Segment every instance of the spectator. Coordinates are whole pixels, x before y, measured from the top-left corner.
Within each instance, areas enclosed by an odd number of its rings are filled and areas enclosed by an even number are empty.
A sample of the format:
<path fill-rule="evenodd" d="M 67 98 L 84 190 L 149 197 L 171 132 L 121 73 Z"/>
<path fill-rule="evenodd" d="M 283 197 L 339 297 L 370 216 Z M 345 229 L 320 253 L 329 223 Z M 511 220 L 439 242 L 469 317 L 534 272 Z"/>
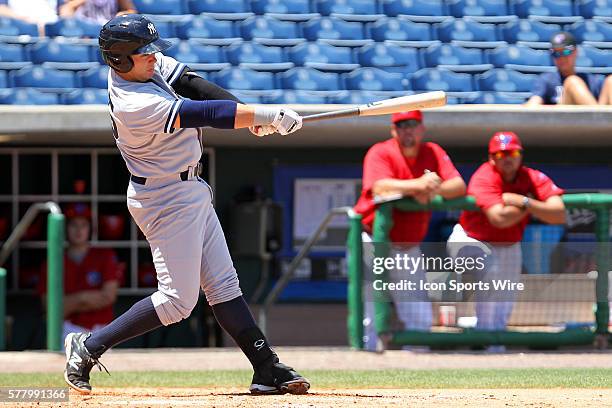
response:
<path fill-rule="evenodd" d="M 495 279 L 507 279 L 519 283 L 522 266 L 521 242 L 530 214 L 549 224 L 563 224 L 565 220 L 565 208 L 561 197 L 563 190 L 555 185 L 551 179 L 540 171 L 524 166 L 522 161 L 523 149 L 520 139 L 512 132 L 498 132 L 491 139 L 489 145 L 489 160 L 480 166 L 469 181 L 467 194 L 476 197 L 476 203 L 481 211 L 463 211 L 448 240 L 448 248 L 451 256 L 483 257 L 486 261 L 482 270 L 476 272 L 476 280 L 486 282 Z M 491 290 L 487 292 L 487 301 L 477 293 L 476 301 L 477 329 L 499 331 L 505 329 L 513 307 L 513 294 L 509 292 L 495 293 Z M 505 350 L 503 346 L 497 345 L 488 349 L 493 352 L 500 352 Z"/>
<path fill-rule="evenodd" d="M 542 74 L 536 83 L 534 93 L 526 103 L 527 106 L 563 104 L 564 105 L 612 105 L 612 74 L 605 79 L 600 75 L 577 73 L 575 67 L 578 51 L 576 41 L 570 32 L 559 32 L 552 37 L 550 50 L 558 72 L 550 72 Z"/>
<path fill-rule="evenodd" d="M 89 206 L 82 204 L 73 204 L 66 209 L 65 214 L 67 219 L 66 232 L 68 246 L 64 255 L 64 320 L 63 331 L 65 336 L 69 333 L 95 330 L 104 326 L 113 320 L 113 306 L 115 302 L 122 272 L 114 251 L 106 248 L 91 248 L 89 243 L 91 227 Z M 46 263 L 42 270 L 39 291 L 42 297 L 43 307 L 46 307 Z"/>
<path fill-rule="evenodd" d="M 18 19 L 30 23 L 38 25 L 39 35 L 44 37 L 45 33 L 45 24 L 58 21 L 58 0 L 0 0 L 0 16 Z"/>
<path fill-rule="evenodd" d="M 73 17 L 84 20 L 89 22 L 103 24 L 117 15 L 135 13 L 137 12 L 132 0 L 66 0 L 59 10 L 61 18 L 69 18 Z"/>
<path fill-rule="evenodd" d="M 355 207 L 355 211 L 363 215 L 364 242 L 372 242 L 372 229 L 375 210 L 374 197 L 409 196 L 422 203 L 427 203 L 436 193 L 448 199 L 464 195 L 466 190 L 465 183 L 444 150 L 438 144 L 422 141 L 426 132 L 421 111 L 413 111 L 392 114 L 391 139 L 373 145 L 365 155 L 363 173 L 363 185 L 361 195 Z M 390 233 L 392 247 L 390 257 L 399 253 L 414 257 L 421 257 L 419 245 L 427 233 L 431 212 L 403 212 L 395 211 L 393 215 L 394 225 Z M 420 292 L 409 300 L 400 298 L 395 292 L 392 295 L 399 320 L 403 323 L 405 329 L 429 331 L 432 319 L 432 311 L 426 292 Z M 377 337 L 373 321 L 373 302 L 367 301 L 365 307 L 365 347 L 369 350 L 380 350 L 385 348 L 385 336 Z M 390 271 L 390 281 L 399 282 L 407 271 Z M 366 260 L 371 266 L 373 259 L 373 254 L 365 248 Z M 424 279 L 425 270 L 418 270 L 412 279 Z M 366 293 L 366 299 L 372 292 L 371 288 Z"/>

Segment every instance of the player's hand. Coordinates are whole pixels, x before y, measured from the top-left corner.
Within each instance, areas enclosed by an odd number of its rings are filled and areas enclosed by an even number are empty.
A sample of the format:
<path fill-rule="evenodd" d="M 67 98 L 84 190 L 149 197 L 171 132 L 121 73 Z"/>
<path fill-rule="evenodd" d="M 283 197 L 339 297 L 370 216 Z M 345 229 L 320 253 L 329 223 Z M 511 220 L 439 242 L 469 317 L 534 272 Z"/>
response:
<path fill-rule="evenodd" d="M 256 136 L 261 137 L 269 135 L 274 133 L 276 129 L 273 126 L 269 125 L 256 125 L 258 126 L 253 126 L 249 127 L 249 131 Z"/>
<path fill-rule="evenodd" d="M 502 194 L 502 199 L 504 203 L 505 206 L 514 206 L 522 209 L 525 197 L 524 195 L 513 193 L 512 193 L 507 192 Z"/>
<path fill-rule="evenodd" d="M 279 108 L 279 109 L 273 121 L 270 126 L 274 127 L 276 131 L 282 135 L 286 135 L 294 132 L 298 130 L 302 127 L 302 117 L 296 112 L 290 109 L 286 108 Z"/>
<path fill-rule="evenodd" d="M 421 191 L 420 193 L 434 194 L 435 195 L 439 189 L 442 182 L 442 179 L 438 176 L 436 172 L 427 172 L 418 179 L 420 183 Z"/>

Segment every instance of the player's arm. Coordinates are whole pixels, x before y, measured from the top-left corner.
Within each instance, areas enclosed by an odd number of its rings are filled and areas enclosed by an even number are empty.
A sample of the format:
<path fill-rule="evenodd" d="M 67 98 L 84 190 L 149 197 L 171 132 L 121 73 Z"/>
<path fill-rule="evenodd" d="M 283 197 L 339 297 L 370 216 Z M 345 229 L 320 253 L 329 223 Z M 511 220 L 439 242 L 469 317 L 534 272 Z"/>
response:
<path fill-rule="evenodd" d="M 492 225 L 497 228 L 508 228 L 518 223 L 527 215 L 526 211 L 518 207 L 511 205 L 506 205 L 498 203 L 484 210 L 484 212 L 487 218 Z"/>
<path fill-rule="evenodd" d="M 64 316 L 68 316 L 75 312 L 86 312 L 100 309 L 113 304 L 116 300 L 119 283 L 117 280 L 111 280 L 104 283 L 101 289 L 97 290 L 87 290 L 68 295 L 64 299 Z"/>
<path fill-rule="evenodd" d="M 374 196 L 387 196 L 396 194 L 400 194 L 404 196 L 411 196 L 413 197 L 428 193 L 437 190 L 442 182 L 439 176 L 434 172 L 432 172 L 423 174 L 420 178 L 406 180 L 402 179 L 388 178 L 377 180 L 372 187 L 372 192 Z"/>
<path fill-rule="evenodd" d="M 543 201 L 517 194 L 511 193 L 504 193 L 503 198 L 507 206 L 513 206 L 525 211 L 544 222 L 551 224 L 564 224 L 566 220 L 565 206 L 560 196 L 554 195 Z"/>
<path fill-rule="evenodd" d="M 242 101 L 230 92 L 211 82 L 206 80 L 186 67 L 179 78 L 172 84 L 172 87 L 176 93 L 186 98 L 193 100 L 203 101 L 204 100 L 230 100 L 238 103 L 242 103 Z"/>
<path fill-rule="evenodd" d="M 466 184 L 461 176 L 457 176 L 442 182 L 437 193 L 445 199 L 450 199 L 460 197 L 465 195 L 467 190 Z"/>
<path fill-rule="evenodd" d="M 528 107 L 535 106 L 543 105 L 544 103 L 544 101 L 542 97 L 538 95 L 534 95 L 530 97 L 524 105 Z"/>

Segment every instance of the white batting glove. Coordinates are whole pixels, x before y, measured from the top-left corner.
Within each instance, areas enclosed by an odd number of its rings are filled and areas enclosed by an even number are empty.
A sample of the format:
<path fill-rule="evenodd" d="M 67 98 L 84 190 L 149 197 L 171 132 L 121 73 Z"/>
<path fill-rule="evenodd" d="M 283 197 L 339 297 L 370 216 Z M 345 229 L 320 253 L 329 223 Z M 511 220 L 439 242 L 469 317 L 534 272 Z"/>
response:
<path fill-rule="evenodd" d="M 294 132 L 298 130 L 302 127 L 302 117 L 296 112 L 290 109 L 286 108 L 279 108 L 273 121 L 271 124 L 279 134 L 286 135 Z"/>
<path fill-rule="evenodd" d="M 249 131 L 256 136 L 261 137 L 269 135 L 274 133 L 276 129 L 273 126 L 269 125 L 256 125 L 258 126 L 253 126 L 249 127 Z"/>

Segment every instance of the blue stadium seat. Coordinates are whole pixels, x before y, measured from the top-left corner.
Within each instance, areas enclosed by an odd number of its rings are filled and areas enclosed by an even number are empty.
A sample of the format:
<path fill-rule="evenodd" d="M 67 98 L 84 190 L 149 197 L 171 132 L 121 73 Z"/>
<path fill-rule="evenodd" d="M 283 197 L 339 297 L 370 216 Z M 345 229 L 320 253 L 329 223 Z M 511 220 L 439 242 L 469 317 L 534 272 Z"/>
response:
<path fill-rule="evenodd" d="M 240 65 L 252 69 L 270 71 L 283 71 L 292 68 L 295 64 L 287 62 L 282 48 L 267 46 L 252 42 L 245 42 L 230 46 L 225 49 L 228 61 L 234 65 Z"/>
<path fill-rule="evenodd" d="M 263 98 L 265 103 L 272 104 L 327 104 L 327 99 L 325 93 L 315 91 L 293 90 L 278 90 Z"/>
<path fill-rule="evenodd" d="M 450 14 L 455 17 L 472 16 L 506 16 L 509 14 L 506 2 L 506 0 L 448 0 L 447 3 L 449 7 Z"/>
<path fill-rule="evenodd" d="M 379 14 L 379 9 L 376 1 L 368 0 L 316 0 L 315 2 L 317 11 L 325 16 L 332 14 L 361 15 L 374 15 Z"/>
<path fill-rule="evenodd" d="M 323 17 L 325 18 L 314 19 L 304 23 L 302 27 L 305 36 L 308 40 L 313 41 L 320 39 L 338 41 L 338 43 L 331 43 L 338 45 L 343 45 L 343 41 L 348 41 L 347 45 L 351 45 L 351 41 L 356 42 L 352 45 L 363 45 L 369 41 L 365 41 L 363 26 L 360 22 L 349 22 L 333 17 Z"/>
<path fill-rule="evenodd" d="M 262 94 L 267 94 L 269 91 L 254 91 L 242 90 L 230 89 L 229 92 L 239 99 L 242 103 L 249 104 L 257 104 L 262 103 Z"/>
<path fill-rule="evenodd" d="M 164 52 L 166 54 L 180 61 L 189 65 L 191 63 L 206 63 L 215 64 L 227 62 L 222 47 L 214 45 L 200 44 L 195 40 L 189 40 L 185 41 L 180 41 Z"/>
<path fill-rule="evenodd" d="M 0 104 L 25 105 L 54 105 L 59 103 L 58 95 L 54 93 L 41 92 L 34 89 L 0 89 Z"/>
<path fill-rule="evenodd" d="M 96 104 L 108 104 L 108 91 L 104 89 L 90 88 L 84 88 L 82 89 L 78 89 L 67 94 L 63 95 L 63 103 L 69 105 Z"/>
<path fill-rule="evenodd" d="M 8 76 L 6 71 L 2 70 L 0 70 L 0 88 L 8 88 Z"/>
<path fill-rule="evenodd" d="M 608 0 L 576 0 L 576 5 L 578 14 L 586 18 L 590 19 L 594 17 L 612 17 L 612 2 Z"/>
<path fill-rule="evenodd" d="M 249 69 L 232 67 L 230 68 L 224 69 L 214 75 L 213 80 L 222 87 L 227 89 L 248 90 L 259 90 L 276 89 L 274 74 L 267 72 L 259 72 Z"/>
<path fill-rule="evenodd" d="M 583 22 L 578 22 L 571 25 L 570 30 L 579 42 L 585 41 L 608 42 L 612 41 L 612 24 L 602 22 L 593 20 L 587 20 Z"/>
<path fill-rule="evenodd" d="M 175 23 L 175 30 L 178 37 L 182 39 L 200 38 L 213 39 L 229 39 L 236 38 L 237 34 L 231 21 L 217 20 L 207 16 L 194 16 L 193 18 L 183 22 L 179 22 Z"/>
<path fill-rule="evenodd" d="M 402 41 L 428 41 L 432 40 L 432 35 L 430 29 L 430 25 L 426 23 L 416 23 L 395 18 L 384 18 L 368 26 L 370 32 L 371 38 L 377 41 L 393 40 Z"/>
<path fill-rule="evenodd" d="M 492 63 L 495 67 L 515 69 L 524 72 L 544 72 L 553 70 L 551 57 L 549 51 L 537 50 L 521 45 L 511 45 L 506 47 L 500 47 L 489 51 L 488 58 L 490 63 Z"/>
<path fill-rule="evenodd" d="M 310 8 L 309 0 L 253 0 L 251 3 L 251 10 L 257 14 L 273 13 L 284 14 L 308 14 L 312 12 Z"/>
<path fill-rule="evenodd" d="M 344 79 L 346 84 L 346 88 L 351 90 L 374 91 L 401 91 L 405 90 L 403 83 L 404 75 L 397 73 L 391 73 L 375 68 L 368 67 L 366 68 L 360 68 L 344 75 Z"/>
<path fill-rule="evenodd" d="M 438 25 L 438 39 L 444 42 L 449 42 L 454 40 L 461 41 L 484 42 L 489 42 L 498 40 L 494 24 L 486 24 L 477 22 L 469 18 L 459 19 L 451 18 Z"/>
<path fill-rule="evenodd" d="M 191 14 L 212 13 L 245 13 L 251 11 L 247 1 L 239 0 L 205 1 L 207 0 L 189 0 L 189 11 Z"/>
<path fill-rule="evenodd" d="M 312 91 L 335 91 L 341 89 L 338 74 L 321 72 L 317 70 L 308 68 L 298 67 L 290 70 L 284 73 L 280 74 L 280 77 L 282 88 L 288 89 Z"/>
<path fill-rule="evenodd" d="M 449 92 L 470 92 L 474 91 L 471 75 L 463 73 L 457 73 L 445 70 L 430 68 L 425 68 L 414 73 L 411 79 L 412 89 L 416 90 L 425 91 L 443 90 Z"/>
<path fill-rule="evenodd" d="M 525 102 L 528 98 L 522 94 L 499 92 L 480 92 L 478 96 L 472 99 L 466 100 L 467 103 L 474 104 L 521 104 Z"/>
<path fill-rule="evenodd" d="M 576 61 L 576 65 L 580 71 L 585 72 L 612 74 L 612 50 L 608 49 L 599 49 L 588 45 L 578 46 L 578 56 Z"/>
<path fill-rule="evenodd" d="M 448 14 L 444 1 L 440 0 L 413 0 L 409 1 L 399 0 L 382 0 L 383 13 L 389 16 L 405 15 L 418 16 L 429 16 L 434 17 L 447 16 Z"/>
<path fill-rule="evenodd" d="M 81 82 L 81 86 L 85 88 L 94 88 L 107 89 L 107 85 L 109 68 L 108 66 L 102 66 L 90 69 L 78 74 Z"/>
<path fill-rule="evenodd" d="M 32 62 L 36 64 L 42 64 L 47 62 L 66 63 L 86 63 L 90 62 L 91 55 L 89 46 L 80 44 L 74 44 L 53 40 L 43 40 L 29 46 L 29 51 Z"/>
<path fill-rule="evenodd" d="M 23 62 L 25 59 L 24 50 L 22 46 L 17 44 L 0 43 L 0 62 Z"/>
<path fill-rule="evenodd" d="M 302 41 L 299 37 L 297 22 L 283 21 L 265 16 L 256 16 L 247 19 L 239 24 L 242 37 L 246 40 L 256 39 L 263 43 L 270 45 L 294 45 Z"/>
<path fill-rule="evenodd" d="M 289 60 L 299 66 L 304 66 L 313 68 L 324 71 L 349 71 L 359 66 L 353 59 L 352 50 L 347 47 L 339 47 L 324 43 L 318 42 L 307 42 L 294 46 L 288 50 L 288 54 Z"/>
<path fill-rule="evenodd" d="M 508 23 L 503 26 L 502 31 L 504 40 L 510 43 L 516 43 L 517 41 L 540 42 L 549 42 L 551 37 L 557 32 L 561 31 L 561 26 L 557 24 L 547 24 L 542 22 L 525 19 L 514 21 Z"/>
<path fill-rule="evenodd" d="M 513 0 L 513 7 L 515 12 L 519 17 L 524 18 L 531 16 L 531 18 L 546 22 L 555 23 L 570 23 L 581 20 L 582 16 L 575 16 L 572 0 Z"/>
<path fill-rule="evenodd" d="M 134 5 L 138 12 L 144 14 L 180 15 L 188 13 L 184 6 L 184 0 L 133 0 Z"/>
<path fill-rule="evenodd" d="M 0 35 L 6 36 L 10 36 L 29 35 L 35 37 L 39 36 L 38 28 L 36 24 L 27 23 L 20 20 L 4 17 L 0 17 Z"/>
<path fill-rule="evenodd" d="M 398 68 L 395 72 L 411 73 L 416 71 L 421 68 L 419 62 L 419 56 L 416 48 L 401 47 L 391 44 L 385 44 L 377 43 L 364 46 L 357 51 L 357 57 L 359 62 L 362 66 L 373 67 L 377 67 L 389 72 L 395 71 L 393 68 Z"/>
<path fill-rule="evenodd" d="M 460 72 L 482 72 L 492 68 L 491 64 L 486 64 L 484 58 L 482 50 L 478 49 L 466 48 L 447 44 L 429 46 L 425 51 L 424 55 L 424 59 L 427 67 L 438 67 Z"/>
<path fill-rule="evenodd" d="M 365 91 L 341 91 L 337 93 L 328 97 L 329 103 L 334 104 L 349 104 L 356 105 L 370 103 L 374 102 L 379 101 L 387 98 L 381 98 L 381 96 L 375 92 Z"/>
<path fill-rule="evenodd" d="M 532 74 L 525 74 L 511 70 L 501 69 L 493 69 L 476 77 L 479 86 L 479 90 L 484 91 L 509 92 L 532 92 L 538 75 Z"/>
<path fill-rule="evenodd" d="M 70 18 L 72 19 L 61 19 L 54 23 L 49 23 L 45 25 L 45 34 L 50 37 L 62 36 L 67 37 L 82 37 L 97 38 L 102 25 L 89 22 Z"/>
<path fill-rule="evenodd" d="M 74 88 L 78 86 L 73 72 L 53 69 L 46 69 L 39 66 L 34 66 L 32 67 L 26 67 L 19 70 L 11 72 L 9 75 L 15 87 L 55 88 Z"/>

